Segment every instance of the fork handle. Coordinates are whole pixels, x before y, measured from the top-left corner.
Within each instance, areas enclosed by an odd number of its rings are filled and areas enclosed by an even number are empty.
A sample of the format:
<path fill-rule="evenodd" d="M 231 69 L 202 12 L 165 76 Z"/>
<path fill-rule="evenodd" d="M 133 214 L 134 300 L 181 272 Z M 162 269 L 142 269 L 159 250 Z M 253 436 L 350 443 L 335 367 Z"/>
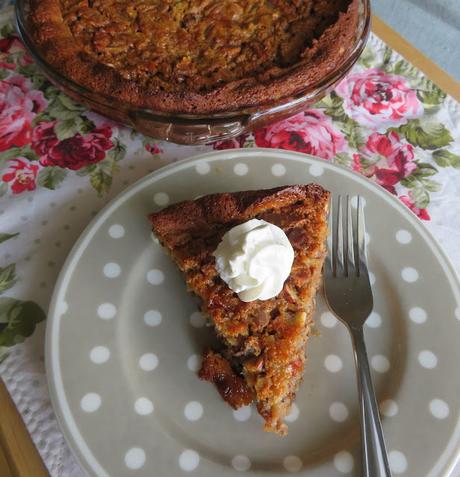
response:
<path fill-rule="evenodd" d="M 362 434 L 363 472 L 363 477 L 391 477 L 385 443 L 376 399 L 371 377 L 368 358 L 364 338 L 363 326 L 352 328 L 351 332 L 354 345 L 354 354 L 358 380 L 358 389 L 359 393 Z"/>

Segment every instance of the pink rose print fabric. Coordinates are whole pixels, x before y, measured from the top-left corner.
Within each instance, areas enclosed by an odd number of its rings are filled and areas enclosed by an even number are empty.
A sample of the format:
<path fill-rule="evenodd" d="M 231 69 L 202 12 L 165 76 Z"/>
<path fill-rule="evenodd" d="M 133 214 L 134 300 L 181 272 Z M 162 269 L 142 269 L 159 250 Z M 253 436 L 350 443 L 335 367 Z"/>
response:
<path fill-rule="evenodd" d="M 412 194 L 409 195 L 411 196 L 403 195 L 398 198 L 416 215 L 421 219 L 424 220 L 431 220 L 431 218 L 429 214 L 426 209 L 421 209 L 416 206 L 414 200 L 412 196 Z"/>
<path fill-rule="evenodd" d="M 9 183 L 13 194 L 19 194 L 26 191 L 33 191 L 36 187 L 36 180 L 39 168 L 36 164 L 30 162 L 23 158 L 20 158 L 9 161 L 9 166 L 1 178 L 4 183 Z"/>
<path fill-rule="evenodd" d="M 391 132 L 387 135 L 382 135 L 374 132 L 368 139 L 366 145 L 362 150 L 369 156 L 381 156 L 382 160 L 382 166 L 376 165 L 374 172 L 377 182 L 390 192 L 396 194 L 395 185 L 405 178 L 410 176 L 417 168 L 415 161 L 414 147 L 410 144 L 401 142 L 399 135 L 395 132 Z"/>
<path fill-rule="evenodd" d="M 114 147 L 113 143 L 110 140 L 112 133 L 110 128 L 97 128 L 85 135 L 78 133 L 69 138 L 59 141 L 54 130 L 55 122 L 42 122 L 33 130 L 32 145 L 32 149 L 39 155 L 41 164 L 45 166 L 56 166 L 73 170 L 78 170 L 86 166 L 99 162 L 104 158 L 107 151 Z"/>
<path fill-rule="evenodd" d="M 329 160 L 333 159 L 337 154 L 346 150 L 346 141 L 344 135 L 335 127 L 330 118 L 321 111 L 311 109 L 268 127 L 255 132 L 254 137 L 256 145 L 260 147 L 268 147 L 292 150 L 302 152 L 320 157 Z"/>
<path fill-rule="evenodd" d="M 336 89 L 336 93 L 344 100 L 343 109 L 350 117 L 361 125 L 377 131 L 382 132 L 391 127 L 397 127 L 407 123 L 411 119 L 415 119 L 421 116 L 424 111 L 423 106 L 417 97 L 416 91 L 410 88 L 407 80 L 403 77 L 385 73 L 375 67 L 361 73 L 351 74 L 342 81 Z"/>
<path fill-rule="evenodd" d="M 452 129 L 453 125 L 445 122 L 446 94 L 388 48 L 376 47 L 371 42 L 354 68 L 329 95 L 307 109 L 291 117 L 244 135 L 220 141 L 198 150 L 202 153 L 206 148 L 218 150 L 247 147 L 262 147 L 277 148 L 305 153 L 348 167 L 374 181 L 395 196 L 423 220 L 430 220 L 430 202 L 441 186 L 437 178 L 442 169 L 460 167 L 460 140 Z M 5 28 L 0 36 L 0 156 L 4 160 L 4 169 L 0 176 L 0 194 L 25 194 L 41 188 L 55 190 L 63 186 L 70 176 L 86 177 L 99 196 L 107 195 L 128 149 L 133 156 L 145 154 L 146 160 L 159 161 L 181 147 L 160 143 L 88 110 L 66 96 L 47 81 L 33 63 L 13 29 Z M 188 148 L 190 156 L 195 149 Z"/>
<path fill-rule="evenodd" d="M 14 146 L 19 147 L 26 145 L 30 141 L 32 130 L 32 122 L 36 115 L 44 110 L 47 105 L 43 92 L 32 89 L 31 82 L 27 79 L 18 75 L 14 75 L 0 82 L 0 151 L 4 151 Z"/>

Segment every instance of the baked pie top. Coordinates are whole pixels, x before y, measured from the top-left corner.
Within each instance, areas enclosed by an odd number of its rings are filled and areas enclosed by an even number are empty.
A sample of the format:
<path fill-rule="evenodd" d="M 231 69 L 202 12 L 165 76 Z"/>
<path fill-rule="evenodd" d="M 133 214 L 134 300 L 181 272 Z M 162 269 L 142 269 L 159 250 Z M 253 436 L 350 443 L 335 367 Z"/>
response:
<path fill-rule="evenodd" d="M 47 61 L 61 73 L 96 92 L 109 95 L 136 106 L 149 107 L 158 111 L 207 113 L 227 110 L 231 111 L 282 98 L 296 93 L 334 69 L 354 43 L 358 13 L 358 0 L 30 0 L 29 24 L 32 37 Z"/>

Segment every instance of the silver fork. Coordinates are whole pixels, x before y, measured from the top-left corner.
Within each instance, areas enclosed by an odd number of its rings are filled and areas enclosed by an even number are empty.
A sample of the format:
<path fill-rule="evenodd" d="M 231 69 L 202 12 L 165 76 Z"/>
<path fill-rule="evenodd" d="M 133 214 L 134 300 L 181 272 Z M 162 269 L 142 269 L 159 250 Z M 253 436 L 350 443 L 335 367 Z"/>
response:
<path fill-rule="evenodd" d="M 355 363 L 357 372 L 362 434 L 363 477 L 391 477 L 383 434 L 375 394 L 372 383 L 364 338 L 363 327 L 373 308 L 373 298 L 367 265 L 367 256 L 365 238 L 365 225 L 362 199 L 358 195 L 356 218 L 353 222 L 349 195 L 346 199 L 346 205 L 339 195 L 337 209 L 333 210 L 331 199 L 330 218 L 330 231 L 328 239 L 328 254 L 325 264 L 325 279 L 324 284 L 326 299 L 329 307 L 334 313 L 347 327 L 351 335 L 354 348 Z"/>

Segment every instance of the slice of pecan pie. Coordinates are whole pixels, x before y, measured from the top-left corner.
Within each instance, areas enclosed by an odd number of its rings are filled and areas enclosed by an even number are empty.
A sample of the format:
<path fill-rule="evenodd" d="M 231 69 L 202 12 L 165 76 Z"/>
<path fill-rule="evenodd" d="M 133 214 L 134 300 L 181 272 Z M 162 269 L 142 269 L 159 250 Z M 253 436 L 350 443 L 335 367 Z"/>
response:
<path fill-rule="evenodd" d="M 288 415 L 303 375 L 306 343 L 311 331 L 316 292 L 320 283 L 327 231 L 327 213 L 329 193 L 316 184 L 286 186 L 273 189 L 209 195 L 193 201 L 182 202 L 150 215 L 153 231 L 183 273 L 189 289 L 200 298 L 202 311 L 213 326 L 221 344 L 221 349 L 205 351 L 199 377 L 215 383 L 223 399 L 235 409 L 254 401 L 265 422 L 265 430 L 283 435 L 287 433 L 287 427 L 283 420 Z M 291 272 L 279 294 L 271 299 L 245 302 L 221 279 L 217 271 L 214 253 L 224 234 L 234 227 L 255 218 L 263 220 L 279 227 L 285 232 L 294 250 L 294 259 Z"/>

